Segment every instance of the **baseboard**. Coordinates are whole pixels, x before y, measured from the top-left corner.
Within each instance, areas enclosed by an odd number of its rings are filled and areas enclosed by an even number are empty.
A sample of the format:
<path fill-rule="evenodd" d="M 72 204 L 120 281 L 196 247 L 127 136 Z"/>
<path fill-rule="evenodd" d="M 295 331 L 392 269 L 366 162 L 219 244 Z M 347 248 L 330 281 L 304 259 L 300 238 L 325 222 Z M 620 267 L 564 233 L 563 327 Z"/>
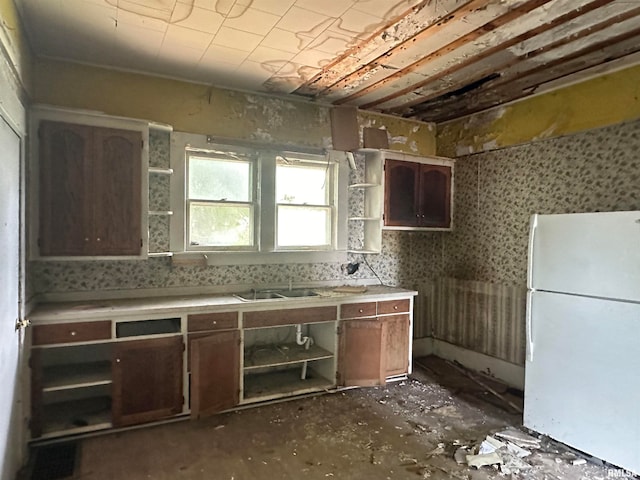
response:
<path fill-rule="evenodd" d="M 458 362 L 468 368 L 477 371 L 495 378 L 513 387 L 524 390 L 524 366 L 514 364 L 503 360 L 470 350 L 439 340 L 431 338 L 413 339 L 413 356 L 417 357 L 429 355 L 431 354 L 444 359 Z"/>

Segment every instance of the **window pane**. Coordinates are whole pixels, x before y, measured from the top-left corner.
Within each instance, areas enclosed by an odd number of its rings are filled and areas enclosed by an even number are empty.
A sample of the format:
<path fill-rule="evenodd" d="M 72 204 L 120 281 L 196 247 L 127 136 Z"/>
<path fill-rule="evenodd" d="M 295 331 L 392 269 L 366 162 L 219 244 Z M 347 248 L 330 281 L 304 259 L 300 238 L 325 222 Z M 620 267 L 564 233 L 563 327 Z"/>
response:
<path fill-rule="evenodd" d="M 277 234 L 279 247 L 304 246 L 323 246 L 331 244 L 331 211 L 327 208 L 318 208 L 282 205 L 278 207 L 278 219 Z"/>
<path fill-rule="evenodd" d="M 202 200 L 251 202 L 251 163 L 247 161 L 239 161 L 214 159 L 189 155 L 189 198 Z"/>
<path fill-rule="evenodd" d="M 311 204 L 314 205 L 328 205 L 328 194 L 329 188 L 327 180 L 327 170 L 326 165 L 301 166 L 299 165 L 286 165 L 278 164 L 276 171 L 276 199 L 277 203 Z"/>
<path fill-rule="evenodd" d="M 253 246 L 253 216 L 251 206 L 247 205 L 219 204 L 207 205 L 191 203 L 190 208 L 190 244 L 204 246 Z"/>

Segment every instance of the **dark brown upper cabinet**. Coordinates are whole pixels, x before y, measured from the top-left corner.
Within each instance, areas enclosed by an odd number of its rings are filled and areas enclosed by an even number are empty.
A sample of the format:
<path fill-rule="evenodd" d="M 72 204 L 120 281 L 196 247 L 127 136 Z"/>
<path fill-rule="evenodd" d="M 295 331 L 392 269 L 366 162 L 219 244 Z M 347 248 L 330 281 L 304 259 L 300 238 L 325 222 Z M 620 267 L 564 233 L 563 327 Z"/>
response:
<path fill-rule="evenodd" d="M 451 229 L 452 177 L 452 165 L 434 164 L 387 159 L 385 163 L 385 188 L 384 227 L 396 227 L 446 229 Z"/>
<path fill-rule="evenodd" d="M 141 254 L 141 210 L 142 132 L 49 121 L 41 121 L 39 128 L 39 177 L 40 181 L 39 202 L 39 250 L 41 256 L 137 256 Z"/>

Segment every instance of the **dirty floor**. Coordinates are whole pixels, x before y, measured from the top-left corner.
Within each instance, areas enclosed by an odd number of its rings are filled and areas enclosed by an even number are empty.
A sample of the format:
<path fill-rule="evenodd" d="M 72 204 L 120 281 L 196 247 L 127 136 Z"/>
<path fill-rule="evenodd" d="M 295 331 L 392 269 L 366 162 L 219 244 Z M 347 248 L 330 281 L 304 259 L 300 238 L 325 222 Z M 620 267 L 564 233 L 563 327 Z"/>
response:
<path fill-rule="evenodd" d="M 422 358 L 411 379 L 381 387 L 356 389 L 223 414 L 197 421 L 186 421 L 86 439 L 81 442 L 79 460 L 74 479 L 170 479 L 237 480 L 324 479 L 328 478 L 362 480 L 413 479 L 462 479 L 475 480 L 499 478 L 556 479 L 589 479 L 622 478 L 603 466 L 593 464 L 573 465 L 574 455 L 556 444 L 544 440 L 543 447 L 525 459 L 532 468 L 507 477 L 490 465 L 477 469 L 456 463 L 452 456 L 460 445 L 476 445 L 489 434 L 510 426 L 520 427 L 521 416 L 502 400 L 490 394 L 450 365 L 434 357 Z M 493 388 L 514 404 L 523 402 L 516 393 L 494 384 Z"/>

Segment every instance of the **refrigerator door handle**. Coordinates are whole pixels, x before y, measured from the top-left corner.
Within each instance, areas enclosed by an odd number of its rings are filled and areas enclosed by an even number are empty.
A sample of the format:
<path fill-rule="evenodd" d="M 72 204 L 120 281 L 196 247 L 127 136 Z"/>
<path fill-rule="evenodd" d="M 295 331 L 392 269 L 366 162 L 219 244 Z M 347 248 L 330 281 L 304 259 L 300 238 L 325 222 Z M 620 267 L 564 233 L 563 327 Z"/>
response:
<path fill-rule="evenodd" d="M 534 350 L 533 332 L 532 323 L 532 313 L 533 293 L 530 289 L 527 293 L 526 324 L 527 356 L 529 362 L 533 362 Z"/>
<path fill-rule="evenodd" d="M 532 214 L 530 222 L 530 229 L 528 250 L 527 275 L 527 287 L 531 289 L 533 286 L 533 259 L 534 249 L 535 235 L 538 222 L 538 214 Z"/>

